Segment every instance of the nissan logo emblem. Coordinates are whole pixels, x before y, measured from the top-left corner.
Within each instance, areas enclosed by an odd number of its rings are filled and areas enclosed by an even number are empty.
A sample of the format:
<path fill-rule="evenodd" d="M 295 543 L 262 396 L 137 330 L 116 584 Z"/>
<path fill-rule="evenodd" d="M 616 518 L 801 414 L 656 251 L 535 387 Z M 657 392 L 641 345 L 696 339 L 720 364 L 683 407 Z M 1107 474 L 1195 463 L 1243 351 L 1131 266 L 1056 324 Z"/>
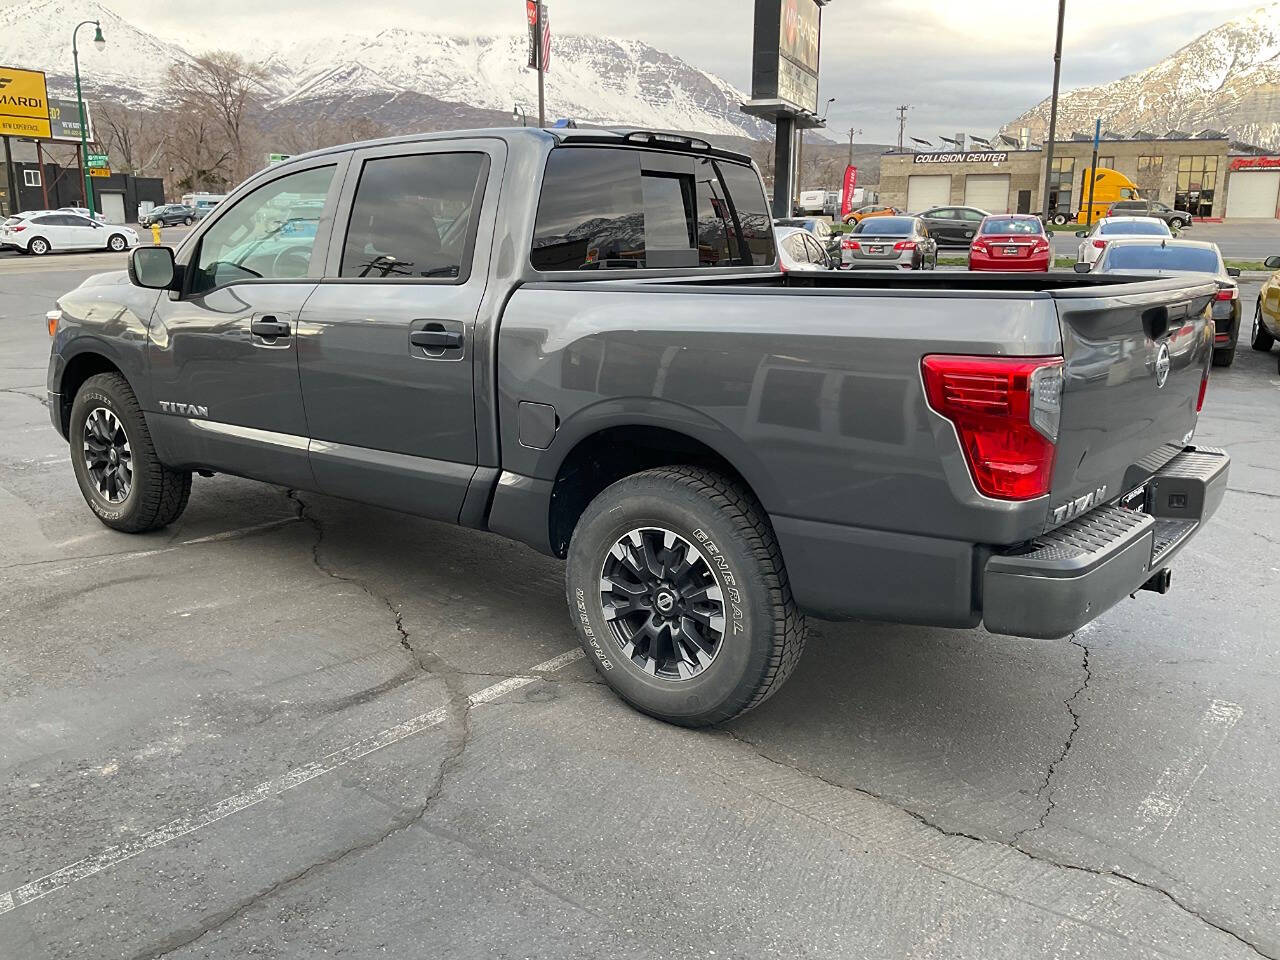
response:
<path fill-rule="evenodd" d="M 1170 352 L 1168 344 L 1164 342 L 1161 346 L 1157 355 L 1155 366 L 1156 387 L 1159 389 L 1164 387 L 1168 378 L 1171 366 Z"/>

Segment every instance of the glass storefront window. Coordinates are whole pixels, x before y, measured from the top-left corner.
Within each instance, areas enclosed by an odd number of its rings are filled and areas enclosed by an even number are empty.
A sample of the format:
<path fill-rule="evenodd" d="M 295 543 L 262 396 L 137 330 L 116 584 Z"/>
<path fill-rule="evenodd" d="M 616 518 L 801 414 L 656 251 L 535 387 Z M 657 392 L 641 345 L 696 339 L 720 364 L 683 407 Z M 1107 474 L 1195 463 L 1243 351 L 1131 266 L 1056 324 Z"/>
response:
<path fill-rule="evenodd" d="M 1048 179 L 1049 205 L 1050 210 L 1074 215 L 1075 211 L 1072 201 L 1074 181 L 1075 159 L 1068 157 L 1054 157 Z"/>
<path fill-rule="evenodd" d="M 1189 211 L 1194 217 L 1208 217 L 1212 215 L 1213 200 L 1215 195 L 1218 170 L 1218 156 L 1179 156 L 1175 201 L 1175 208 Z"/>

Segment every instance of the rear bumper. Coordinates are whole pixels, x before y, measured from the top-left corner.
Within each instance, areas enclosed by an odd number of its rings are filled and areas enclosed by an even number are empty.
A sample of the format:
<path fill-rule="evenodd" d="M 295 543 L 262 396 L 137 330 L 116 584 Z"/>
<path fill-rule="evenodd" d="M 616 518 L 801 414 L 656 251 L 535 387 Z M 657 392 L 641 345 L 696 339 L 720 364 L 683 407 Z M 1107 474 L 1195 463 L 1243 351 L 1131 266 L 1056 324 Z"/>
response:
<path fill-rule="evenodd" d="M 971 256 L 969 262 L 969 270 L 983 272 L 1047 272 L 1049 268 L 1049 262 L 1048 258 L 1022 260 L 1015 258 L 984 258 Z"/>
<path fill-rule="evenodd" d="M 1036 539 L 1022 552 L 991 555 L 982 572 L 983 622 L 991 633 L 1043 638 L 1065 637 L 1135 591 L 1169 564 L 1218 508 L 1226 489 L 1230 460 L 1225 451 L 1187 447 L 1149 481 L 1145 513 L 1107 505 Z"/>

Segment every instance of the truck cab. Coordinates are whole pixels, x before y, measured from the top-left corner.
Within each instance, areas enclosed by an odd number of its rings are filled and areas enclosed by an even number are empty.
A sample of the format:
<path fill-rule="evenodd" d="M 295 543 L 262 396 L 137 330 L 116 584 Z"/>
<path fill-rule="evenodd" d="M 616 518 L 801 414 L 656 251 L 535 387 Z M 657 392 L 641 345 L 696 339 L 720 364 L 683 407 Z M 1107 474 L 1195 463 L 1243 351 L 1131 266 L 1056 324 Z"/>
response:
<path fill-rule="evenodd" d="M 1123 201 L 1144 199 L 1140 195 L 1137 185 L 1125 175 L 1113 169 L 1102 167 L 1085 169 L 1081 183 L 1079 208 L 1076 219 L 1080 224 L 1090 224 L 1107 215 L 1111 205 Z M 1093 183 L 1092 194 L 1090 188 L 1091 178 Z M 1090 210 L 1090 199 L 1093 205 Z"/>

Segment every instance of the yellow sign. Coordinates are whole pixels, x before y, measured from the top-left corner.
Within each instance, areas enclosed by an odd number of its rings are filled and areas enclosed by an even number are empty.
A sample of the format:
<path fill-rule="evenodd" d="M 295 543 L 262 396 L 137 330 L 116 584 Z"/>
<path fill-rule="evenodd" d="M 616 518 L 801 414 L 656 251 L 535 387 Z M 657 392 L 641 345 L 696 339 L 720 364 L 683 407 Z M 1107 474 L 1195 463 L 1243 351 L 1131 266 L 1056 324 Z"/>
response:
<path fill-rule="evenodd" d="M 49 138 L 51 134 L 48 97 L 44 72 L 0 67 L 0 134 L 26 137 Z"/>
<path fill-rule="evenodd" d="M 109 168 L 101 167 L 97 167 L 95 168 L 88 168 L 87 172 L 92 177 L 110 177 L 112 172 Z"/>

